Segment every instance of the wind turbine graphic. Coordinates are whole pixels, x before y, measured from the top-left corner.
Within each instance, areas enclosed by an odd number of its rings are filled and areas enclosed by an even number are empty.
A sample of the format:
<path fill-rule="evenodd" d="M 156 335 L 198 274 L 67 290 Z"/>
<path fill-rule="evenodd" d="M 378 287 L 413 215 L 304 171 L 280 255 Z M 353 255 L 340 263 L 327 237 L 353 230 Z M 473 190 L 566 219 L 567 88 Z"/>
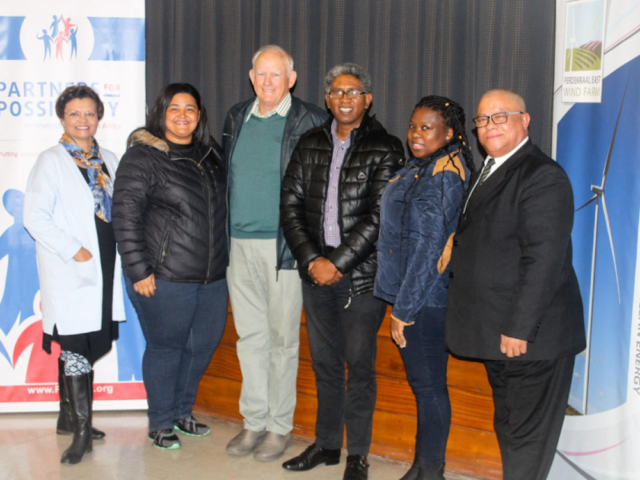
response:
<path fill-rule="evenodd" d="M 605 163 L 602 180 L 600 185 L 591 185 L 591 191 L 595 194 L 589 200 L 576 211 L 581 210 L 591 203 L 595 202 L 595 215 L 593 239 L 592 264 L 590 282 L 590 291 L 585 358 L 584 391 L 583 398 L 583 414 L 587 415 L 588 401 L 589 375 L 590 365 L 590 354 L 593 314 L 597 248 L 598 238 L 599 212 L 600 202 L 602 202 L 603 211 L 612 253 L 618 293 L 619 302 L 621 302 L 620 286 L 613 240 L 608 212 L 605 197 L 605 186 L 613 149 L 622 112 L 631 73 L 630 71 L 623 95 L 612 138 Z"/>

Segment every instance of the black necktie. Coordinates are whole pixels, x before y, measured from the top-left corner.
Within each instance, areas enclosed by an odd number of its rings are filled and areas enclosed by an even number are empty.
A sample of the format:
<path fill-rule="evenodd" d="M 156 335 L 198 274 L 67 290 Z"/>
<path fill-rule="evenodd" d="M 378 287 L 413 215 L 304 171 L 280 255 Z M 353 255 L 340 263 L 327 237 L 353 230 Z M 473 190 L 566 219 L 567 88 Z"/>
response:
<path fill-rule="evenodd" d="M 490 173 L 492 167 L 495 163 L 495 159 L 490 157 L 487 160 L 481 172 L 479 180 L 475 183 L 464 204 L 463 213 L 465 213 L 470 199 L 477 189 L 488 177 Z"/>
<path fill-rule="evenodd" d="M 486 163 L 481 173 L 481 175 L 479 181 L 478 181 L 474 190 L 478 188 L 486 180 L 489 175 L 491 171 L 492 166 L 496 163 L 494 158 L 489 158 Z"/>

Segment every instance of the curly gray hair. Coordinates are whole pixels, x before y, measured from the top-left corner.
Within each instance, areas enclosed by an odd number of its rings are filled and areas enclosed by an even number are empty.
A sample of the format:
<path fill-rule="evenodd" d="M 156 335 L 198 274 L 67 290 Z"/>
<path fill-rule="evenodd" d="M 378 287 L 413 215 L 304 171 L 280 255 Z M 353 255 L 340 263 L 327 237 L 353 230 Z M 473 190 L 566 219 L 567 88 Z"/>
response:
<path fill-rule="evenodd" d="M 367 93 L 371 92 L 371 77 L 365 69 L 359 65 L 354 63 L 344 63 L 335 66 L 326 74 L 324 82 L 325 84 L 325 93 L 329 93 L 332 84 L 335 78 L 341 75 L 350 75 L 356 77 L 361 82 L 363 90 Z"/>

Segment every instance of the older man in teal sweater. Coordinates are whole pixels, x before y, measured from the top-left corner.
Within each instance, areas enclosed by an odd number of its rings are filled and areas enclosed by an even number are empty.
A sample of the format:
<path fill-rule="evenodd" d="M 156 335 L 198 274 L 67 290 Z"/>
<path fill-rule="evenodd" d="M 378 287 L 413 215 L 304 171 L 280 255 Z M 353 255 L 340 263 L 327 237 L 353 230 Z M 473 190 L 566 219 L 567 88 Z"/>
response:
<path fill-rule="evenodd" d="M 302 305 L 301 282 L 296 270 L 295 261 L 284 240 L 279 217 L 280 184 L 293 150 L 300 136 L 309 129 L 321 125 L 328 115 L 317 107 L 293 97 L 289 91 L 296 82 L 293 60 L 287 52 L 275 45 L 268 45 L 258 49 L 253 58 L 250 76 L 257 98 L 236 104 L 227 114 L 223 134 L 223 145 L 228 163 L 229 181 L 229 201 L 230 263 L 227 276 L 235 326 L 239 337 L 237 348 L 243 379 L 240 401 L 240 412 L 244 419 L 244 429 L 227 444 L 227 454 L 237 456 L 253 454 L 257 461 L 271 461 L 279 458 L 290 443 L 295 405 L 299 342 L 299 329 Z"/>

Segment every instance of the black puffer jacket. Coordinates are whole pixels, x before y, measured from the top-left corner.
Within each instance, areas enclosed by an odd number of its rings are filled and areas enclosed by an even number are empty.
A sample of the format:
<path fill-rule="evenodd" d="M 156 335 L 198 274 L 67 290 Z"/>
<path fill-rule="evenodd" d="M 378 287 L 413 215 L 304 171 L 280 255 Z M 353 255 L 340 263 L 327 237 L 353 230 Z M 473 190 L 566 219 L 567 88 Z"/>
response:
<path fill-rule="evenodd" d="M 154 273 L 156 278 L 178 282 L 203 283 L 219 280 L 225 276 L 228 255 L 225 232 L 226 220 L 226 176 L 220 147 L 212 140 L 213 147 L 198 146 L 198 158 L 186 158 L 171 150 L 167 142 L 142 129 L 132 133 L 129 148 L 122 158 L 118 169 L 115 183 L 112 215 L 114 231 L 125 272 L 134 283 Z"/>
<path fill-rule="evenodd" d="M 403 164 L 403 146 L 397 138 L 389 134 L 377 120 L 367 115 L 358 129 L 352 131 L 351 147 L 346 152 L 340 175 L 338 198 L 339 219 L 342 241 L 335 250 L 327 254 L 325 243 L 323 222 L 333 148 L 331 129 L 332 117 L 320 127 L 313 129 L 303 135 L 294 151 L 283 181 L 281 195 L 281 220 L 286 241 L 298 263 L 301 278 L 308 283 L 313 283 L 308 273 L 308 264 L 317 257 L 326 256 L 342 274 L 351 273 L 352 296 L 373 290 L 377 263 L 376 246 L 379 230 L 381 196 L 390 178 Z"/>

